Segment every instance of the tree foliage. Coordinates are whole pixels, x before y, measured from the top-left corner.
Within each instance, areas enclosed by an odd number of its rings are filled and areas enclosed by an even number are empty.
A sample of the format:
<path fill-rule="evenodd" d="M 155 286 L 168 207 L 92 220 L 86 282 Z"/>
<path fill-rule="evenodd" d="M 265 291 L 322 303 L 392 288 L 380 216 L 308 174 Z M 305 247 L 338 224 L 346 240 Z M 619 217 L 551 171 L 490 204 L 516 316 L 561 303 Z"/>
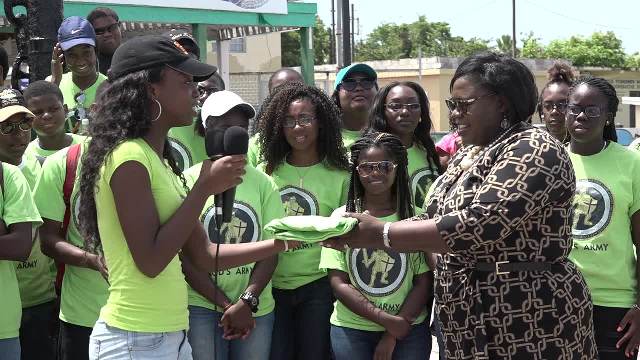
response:
<path fill-rule="evenodd" d="M 330 52 L 330 39 L 331 33 L 330 28 L 326 27 L 320 17 L 316 15 L 316 22 L 312 31 L 313 40 L 314 60 L 315 64 L 325 64 L 329 62 Z M 282 63 L 282 67 L 291 67 L 300 66 L 300 34 L 296 31 L 289 31 L 281 34 L 281 41 Z"/>
<path fill-rule="evenodd" d="M 476 52 L 488 49 L 488 41 L 476 38 L 466 40 L 461 37 L 452 35 L 449 24 L 444 22 L 428 22 L 425 16 L 420 16 L 417 21 L 409 24 L 402 24 L 388 23 L 380 25 L 373 30 L 364 41 L 359 42 L 356 46 L 356 61 L 396 59 L 417 57 L 421 49 L 423 56 L 467 56 Z"/>

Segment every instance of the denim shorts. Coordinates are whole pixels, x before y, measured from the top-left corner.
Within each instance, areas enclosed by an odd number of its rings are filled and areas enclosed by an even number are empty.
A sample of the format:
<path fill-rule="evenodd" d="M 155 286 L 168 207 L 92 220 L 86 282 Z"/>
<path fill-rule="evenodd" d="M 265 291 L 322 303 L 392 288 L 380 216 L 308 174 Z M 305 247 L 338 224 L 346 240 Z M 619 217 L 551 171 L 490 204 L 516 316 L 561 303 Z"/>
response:
<path fill-rule="evenodd" d="M 192 355 L 191 348 L 188 341 L 186 330 L 174 332 L 157 333 L 139 332 L 129 331 L 120 329 L 107 325 L 104 321 L 99 319 L 94 326 L 89 343 L 89 358 L 92 360 L 114 360 L 118 359 L 147 360 L 192 360 Z"/>

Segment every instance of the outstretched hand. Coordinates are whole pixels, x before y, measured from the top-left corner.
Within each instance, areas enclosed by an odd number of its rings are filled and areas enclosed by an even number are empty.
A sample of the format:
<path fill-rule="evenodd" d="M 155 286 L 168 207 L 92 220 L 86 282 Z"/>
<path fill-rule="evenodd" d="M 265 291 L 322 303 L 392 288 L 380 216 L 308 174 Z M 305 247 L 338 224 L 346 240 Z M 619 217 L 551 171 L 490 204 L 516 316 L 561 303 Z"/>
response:
<path fill-rule="evenodd" d="M 364 213 L 346 213 L 342 216 L 358 219 L 358 225 L 350 232 L 342 236 L 326 240 L 322 244 L 323 246 L 339 250 L 341 250 L 348 246 L 352 248 L 376 248 L 380 249 L 385 248 L 382 238 L 384 223 L 366 212 Z"/>

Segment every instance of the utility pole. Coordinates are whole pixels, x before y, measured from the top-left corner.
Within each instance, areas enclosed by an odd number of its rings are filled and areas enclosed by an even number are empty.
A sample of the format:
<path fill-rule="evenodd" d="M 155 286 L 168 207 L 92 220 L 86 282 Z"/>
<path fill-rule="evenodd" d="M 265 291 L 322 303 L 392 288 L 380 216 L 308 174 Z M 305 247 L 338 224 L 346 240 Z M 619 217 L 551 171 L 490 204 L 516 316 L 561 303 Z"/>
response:
<path fill-rule="evenodd" d="M 331 0 L 331 25 L 330 48 L 330 59 L 329 63 L 331 64 L 335 64 L 336 62 L 336 42 L 335 44 L 336 36 L 335 11 L 335 0 Z"/>
<path fill-rule="evenodd" d="M 351 59 L 354 59 L 355 49 L 355 11 L 354 4 L 351 4 L 351 55 Z"/>
<path fill-rule="evenodd" d="M 349 0 L 342 0 L 342 31 L 343 53 L 343 65 L 346 66 L 351 65 L 352 60 L 351 57 L 351 40 L 349 15 L 350 11 Z"/>
<path fill-rule="evenodd" d="M 516 43 L 516 0 L 512 0 L 512 57 L 515 58 L 516 56 L 516 48 L 517 50 Z"/>
<path fill-rule="evenodd" d="M 340 68 L 344 67 L 343 48 L 343 35 L 342 37 L 343 29 L 343 14 L 342 16 L 343 10 L 343 0 L 336 0 L 337 15 L 336 20 L 336 61 L 337 66 L 340 70 Z"/>
<path fill-rule="evenodd" d="M 22 63 L 28 63 L 28 74 L 30 82 L 43 79 L 50 74 L 51 64 L 51 59 L 53 48 L 57 42 L 57 32 L 63 17 L 63 0 L 4 0 L 4 11 L 9 22 L 15 26 L 16 30 L 17 55 L 12 68 L 11 87 L 18 90 L 20 86 L 20 80 L 28 76 L 20 69 L 27 69 Z M 27 11 L 26 17 L 24 14 L 16 15 L 13 10 L 17 7 L 25 7 Z M 2 69 L 6 72 L 9 69 Z"/>

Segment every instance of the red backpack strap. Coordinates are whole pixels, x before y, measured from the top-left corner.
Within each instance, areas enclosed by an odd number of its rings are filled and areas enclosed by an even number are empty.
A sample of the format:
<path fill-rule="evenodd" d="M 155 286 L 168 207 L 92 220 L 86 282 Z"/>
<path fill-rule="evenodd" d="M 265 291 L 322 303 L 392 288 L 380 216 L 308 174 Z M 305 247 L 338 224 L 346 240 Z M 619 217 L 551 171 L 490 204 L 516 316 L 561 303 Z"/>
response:
<path fill-rule="evenodd" d="M 66 172 L 63 187 L 63 198 L 65 206 L 65 212 L 61 229 L 61 236 L 66 239 L 71 216 L 71 196 L 74 186 L 81 149 L 81 144 L 74 144 L 67 149 L 66 166 Z M 65 268 L 64 263 L 60 263 L 56 263 L 57 269 L 57 273 L 55 283 L 55 288 L 57 293 L 60 294 Z"/>

